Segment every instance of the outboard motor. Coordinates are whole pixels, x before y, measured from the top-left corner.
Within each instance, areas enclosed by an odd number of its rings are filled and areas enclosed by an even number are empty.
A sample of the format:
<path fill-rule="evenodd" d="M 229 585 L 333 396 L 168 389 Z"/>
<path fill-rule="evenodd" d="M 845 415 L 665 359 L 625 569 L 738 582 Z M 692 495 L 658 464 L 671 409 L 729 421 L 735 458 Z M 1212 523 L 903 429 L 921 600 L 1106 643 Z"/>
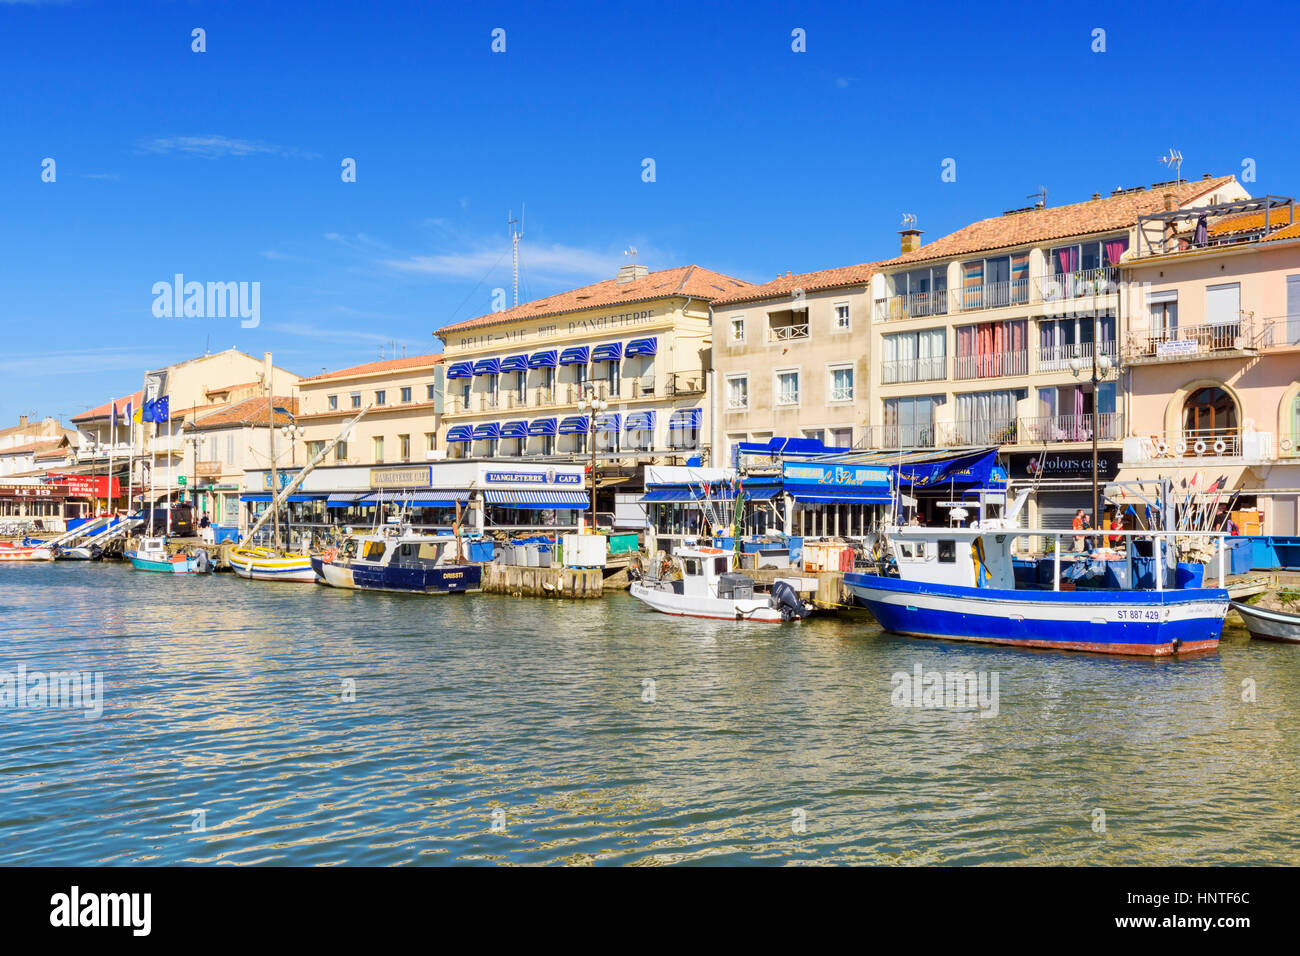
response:
<path fill-rule="evenodd" d="M 810 612 L 800 599 L 796 590 L 787 582 L 778 580 L 772 585 L 769 601 L 771 607 L 780 610 L 784 621 L 799 620 L 809 616 Z"/>
<path fill-rule="evenodd" d="M 209 573 L 213 571 L 213 567 L 211 559 L 208 553 L 205 549 L 196 549 L 195 553 L 196 563 L 196 568 L 199 573 Z"/>

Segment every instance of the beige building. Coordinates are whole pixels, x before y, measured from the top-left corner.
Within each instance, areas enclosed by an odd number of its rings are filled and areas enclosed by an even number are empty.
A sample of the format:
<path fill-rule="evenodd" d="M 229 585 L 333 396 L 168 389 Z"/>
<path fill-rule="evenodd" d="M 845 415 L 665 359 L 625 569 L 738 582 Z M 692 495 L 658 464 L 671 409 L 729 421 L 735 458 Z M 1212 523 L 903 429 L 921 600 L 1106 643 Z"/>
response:
<path fill-rule="evenodd" d="M 215 410 L 199 414 L 185 427 L 187 443 L 196 446 L 198 458 L 193 461 L 188 483 L 193 497 L 200 505 L 199 513 L 208 515 L 213 525 L 240 526 L 242 517 L 241 500 L 248 492 L 245 479 L 246 471 L 269 467 L 273 452 L 278 462 L 290 467 L 301 462 L 301 441 L 285 432 L 294 425 L 299 399 L 289 395 L 277 395 L 271 400 L 260 394 L 238 400 Z"/>
<path fill-rule="evenodd" d="M 1121 259 L 1135 246 L 1138 218 L 1167 208 L 1186 210 L 1248 196 L 1231 176 L 1157 185 L 1147 188 L 1119 189 L 1086 202 L 1051 208 L 1036 205 L 977 222 L 921 247 L 918 230 L 904 230 L 901 256 L 881 265 L 872 280 L 870 427 L 862 446 L 873 449 L 1000 446 L 1013 482 L 1034 482 L 1038 490 L 1028 521 L 1048 527 L 1067 527 L 1076 509 L 1092 510 L 1091 475 L 1094 422 L 1103 481 L 1116 476 L 1126 431 L 1118 348 L 1128 319 L 1119 289 Z M 1099 361 L 1110 366 L 1094 387 L 1092 377 L 1094 347 Z"/>
<path fill-rule="evenodd" d="M 463 459 L 522 458 L 567 461 L 590 459 L 594 442 L 602 482 L 617 480 L 638 485 L 644 465 L 710 457 L 710 409 L 706 398 L 712 346 L 709 301 L 748 288 L 748 283 L 695 266 L 651 272 L 636 264 L 624 266 L 614 278 L 439 329 L 436 334 L 445 344 L 447 391 L 443 430 L 449 454 Z M 587 395 L 609 404 L 594 420 L 578 404 Z"/>
<path fill-rule="evenodd" d="M 859 265 L 783 277 L 715 299 L 712 304 L 714 338 L 711 404 L 713 412 L 713 446 L 719 449 L 718 464 L 732 464 L 732 449 L 741 442 L 766 442 L 774 437 L 815 439 L 829 446 L 852 447 L 869 422 L 866 389 L 869 378 L 873 263 Z"/>

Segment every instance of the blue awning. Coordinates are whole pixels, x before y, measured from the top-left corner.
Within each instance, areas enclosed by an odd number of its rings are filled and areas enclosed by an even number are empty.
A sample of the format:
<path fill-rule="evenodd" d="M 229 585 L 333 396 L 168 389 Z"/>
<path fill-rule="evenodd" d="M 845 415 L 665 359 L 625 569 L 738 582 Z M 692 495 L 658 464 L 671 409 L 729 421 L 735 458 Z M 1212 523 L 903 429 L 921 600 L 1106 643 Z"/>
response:
<path fill-rule="evenodd" d="M 469 501 L 471 491 L 459 489 L 424 489 L 417 492 L 393 491 L 374 492 L 363 497 L 359 503 L 369 506 L 394 503 L 416 507 L 455 507 L 457 502 L 464 503 Z"/>
<path fill-rule="evenodd" d="M 826 488 L 816 493 L 786 487 L 795 502 L 845 504 L 889 504 L 892 499 L 890 495 L 877 492 L 855 493 L 848 488 L 836 493 L 826 493 Z"/>
<path fill-rule="evenodd" d="M 604 433 L 618 433 L 620 429 L 621 416 L 618 412 L 601 415 L 596 417 L 595 426 L 595 431 L 597 434 Z"/>
<path fill-rule="evenodd" d="M 501 363 L 499 358 L 480 359 L 474 363 L 473 372 L 475 376 L 494 374 L 500 373 Z"/>
<path fill-rule="evenodd" d="M 533 420 L 529 425 L 528 432 L 530 436 L 553 436 L 557 434 L 557 422 L 556 418 L 552 417 Z"/>
<path fill-rule="evenodd" d="M 643 430 L 653 430 L 655 421 L 655 410 L 647 410 L 638 412 L 628 413 L 625 420 L 624 427 L 624 431 Z"/>
<path fill-rule="evenodd" d="M 447 368 L 446 375 L 447 379 L 470 378 L 473 374 L 473 367 L 472 363 L 466 361 L 453 363 Z"/>
<path fill-rule="evenodd" d="M 675 411 L 669 419 L 669 430 L 688 429 L 697 429 L 701 427 L 702 421 L 702 410 L 698 408 L 684 409 Z"/>
<path fill-rule="evenodd" d="M 1005 486 L 1005 475 L 998 476 L 993 473 L 997 467 L 997 451 L 982 451 L 975 453 L 934 461 L 904 464 L 893 467 L 900 487 L 913 489 L 947 485 Z M 996 481 L 1001 476 L 1001 482 Z"/>
<path fill-rule="evenodd" d="M 695 500 L 696 496 L 688 489 L 683 487 L 666 487 L 664 488 L 650 488 L 638 501 L 643 503 L 685 502 Z"/>
<path fill-rule="evenodd" d="M 622 343 L 609 343 L 596 346 L 592 352 L 591 359 L 593 362 L 602 361 L 618 361 L 622 358 L 623 352 L 623 347 Z"/>
<path fill-rule="evenodd" d="M 524 509 L 584 509 L 590 506 L 587 493 L 563 490 L 541 490 L 519 491 L 485 490 L 483 494 L 485 503 L 507 508 Z"/>
<path fill-rule="evenodd" d="M 473 437 L 471 425 L 459 425 L 449 429 L 446 440 L 450 443 L 458 443 L 471 441 Z"/>
<path fill-rule="evenodd" d="M 350 494 L 333 494 L 329 495 L 326 503 L 326 508 L 343 508 L 351 506 L 358 501 L 361 496 L 349 493 Z"/>
<path fill-rule="evenodd" d="M 657 337 L 649 337 L 630 341 L 627 345 L 625 352 L 628 357 L 639 355 L 647 355 L 654 356 L 657 352 Z"/>
<path fill-rule="evenodd" d="M 488 423 L 482 423 L 474 426 L 472 436 L 476 440 L 491 440 L 500 438 L 500 423 L 490 422 Z"/>
<path fill-rule="evenodd" d="M 560 354 L 558 361 L 560 365 L 583 365 L 587 364 L 589 360 L 590 350 L 588 346 L 577 346 L 564 349 Z"/>
<path fill-rule="evenodd" d="M 264 503 L 268 503 L 273 500 L 273 496 L 266 494 L 242 494 L 239 499 L 241 502 Z"/>
<path fill-rule="evenodd" d="M 503 373 L 510 372 L 524 371 L 528 369 L 529 365 L 529 358 L 527 354 L 520 354 L 501 359 L 499 371 Z"/>
<path fill-rule="evenodd" d="M 507 421 L 501 426 L 500 437 L 508 439 L 525 438 L 528 433 L 528 422 L 521 420 Z"/>
<path fill-rule="evenodd" d="M 560 421 L 558 428 L 558 433 L 563 435 L 568 434 L 587 434 L 589 430 L 589 417 L 579 415 L 577 416 L 569 416 Z"/>
<path fill-rule="evenodd" d="M 322 500 L 325 500 L 327 496 L 323 495 L 303 494 L 294 494 L 287 497 L 286 501 L 292 503 L 298 503 Z M 244 502 L 263 503 L 269 503 L 273 500 L 273 496 L 268 494 L 248 494 L 240 496 L 240 500 Z"/>
<path fill-rule="evenodd" d="M 532 353 L 528 362 L 528 367 L 533 369 L 542 368 L 555 368 L 557 365 L 557 350 L 547 350 L 538 352 Z"/>

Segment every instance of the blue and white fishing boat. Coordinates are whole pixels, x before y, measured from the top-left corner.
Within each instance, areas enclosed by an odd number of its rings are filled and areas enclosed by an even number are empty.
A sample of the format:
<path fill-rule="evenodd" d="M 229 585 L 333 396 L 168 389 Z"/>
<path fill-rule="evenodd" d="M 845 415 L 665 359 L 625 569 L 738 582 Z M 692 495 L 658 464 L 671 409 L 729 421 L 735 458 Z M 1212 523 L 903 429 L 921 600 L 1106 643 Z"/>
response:
<path fill-rule="evenodd" d="M 423 535 L 404 529 L 396 534 L 380 532 L 348 537 L 341 549 L 311 559 L 313 569 L 325 584 L 339 588 L 431 594 L 474 592 L 481 590 L 482 566 L 464 561 L 460 556 L 462 545 L 455 535 Z"/>
<path fill-rule="evenodd" d="M 145 537 L 137 550 L 126 552 L 126 556 L 130 561 L 134 570 L 179 574 L 206 573 L 212 569 L 206 553 L 201 551 L 190 553 L 186 552 L 170 553 L 166 547 L 166 539 L 161 537 Z"/>
<path fill-rule="evenodd" d="M 1216 649 L 1229 603 L 1220 563 L 1220 587 L 1169 588 L 1173 532 L 1107 532 L 1129 537 L 1124 561 L 1127 571 L 1119 576 L 1128 587 L 1062 589 L 1059 545 L 1051 590 L 1017 585 L 1010 548 L 1015 537 L 1026 535 L 1062 536 L 1062 531 L 1018 528 L 1015 518 L 1024 502 L 1024 492 L 1006 517 L 991 519 L 966 527 L 892 527 L 883 534 L 894 555 L 897 573 L 847 573 L 844 585 L 886 630 L 911 636 L 1127 655 L 1160 656 Z M 1133 552 L 1139 538 L 1151 539 L 1156 571 L 1151 589 L 1134 588 Z"/>

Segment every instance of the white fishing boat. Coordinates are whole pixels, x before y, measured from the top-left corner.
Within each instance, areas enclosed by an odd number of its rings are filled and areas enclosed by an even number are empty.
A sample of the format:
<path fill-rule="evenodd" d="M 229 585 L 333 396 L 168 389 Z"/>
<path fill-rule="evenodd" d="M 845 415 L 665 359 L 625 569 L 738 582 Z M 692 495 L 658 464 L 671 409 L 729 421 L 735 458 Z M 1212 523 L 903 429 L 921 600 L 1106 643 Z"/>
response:
<path fill-rule="evenodd" d="M 179 574 L 205 573 L 212 570 L 207 554 L 202 550 L 171 553 L 166 546 L 166 537 L 145 537 L 135 551 L 128 551 L 125 555 L 130 561 L 134 570 Z"/>
<path fill-rule="evenodd" d="M 53 549 L 43 544 L 35 545 L 17 545 L 0 541 L 0 563 L 19 562 L 52 561 L 55 557 Z"/>
<path fill-rule="evenodd" d="M 1233 601 L 1231 606 L 1241 617 L 1252 638 L 1256 639 L 1292 643 L 1300 643 L 1300 614 L 1283 611 L 1277 609 Z"/>
<path fill-rule="evenodd" d="M 800 600 L 795 582 L 779 579 L 769 591 L 758 591 L 752 578 L 730 571 L 733 553 L 712 547 L 682 547 L 675 549 L 669 564 L 658 576 L 634 582 L 630 588 L 630 593 L 656 611 L 670 615 L 755 622 L 778 623 L 802 619 L 812 614 L 812 606 Z"/>

